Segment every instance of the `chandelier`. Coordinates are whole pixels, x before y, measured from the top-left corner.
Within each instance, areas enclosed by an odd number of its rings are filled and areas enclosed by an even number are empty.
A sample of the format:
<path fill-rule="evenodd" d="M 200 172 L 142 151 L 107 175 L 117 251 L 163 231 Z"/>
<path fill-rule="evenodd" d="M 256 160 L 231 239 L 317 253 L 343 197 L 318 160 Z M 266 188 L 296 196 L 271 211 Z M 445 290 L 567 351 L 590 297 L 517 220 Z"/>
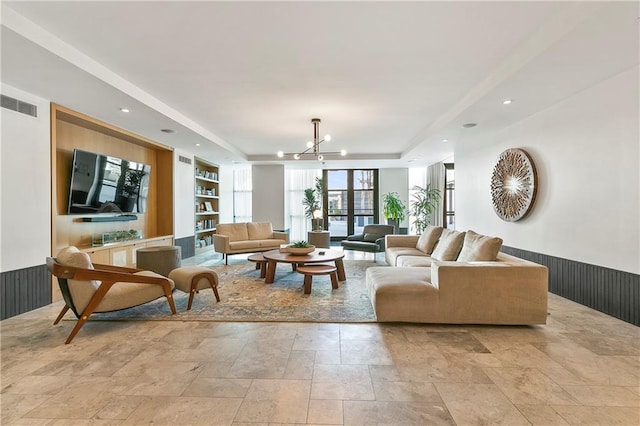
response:
<path fill-rule="evenodd" d="M 319 125 L 321 121 L 319 118 L 312 118 L 311 121 L 314 127 L 313 141 L 308 141 L 306 146 L 308 147 L 303 151 L 298 153 L 285 153 L 282 151 L 278 151 L 277 155 L 280 159 L 286 156 L 293 156 L 293 159 L 298 160 L 305 156 L 314 156 L 319 161 L 324 161 L 324 155 L 334 155 L 339 154 L 342 156 L 346 156 L 346 150 L 342 149 L 341 151 L 325 152 L 323 155 L 320 151 L 320 143 L 331 141 L 331 135 L 326 134 L 323 139 L 320 139 L 319 134 Z"/>

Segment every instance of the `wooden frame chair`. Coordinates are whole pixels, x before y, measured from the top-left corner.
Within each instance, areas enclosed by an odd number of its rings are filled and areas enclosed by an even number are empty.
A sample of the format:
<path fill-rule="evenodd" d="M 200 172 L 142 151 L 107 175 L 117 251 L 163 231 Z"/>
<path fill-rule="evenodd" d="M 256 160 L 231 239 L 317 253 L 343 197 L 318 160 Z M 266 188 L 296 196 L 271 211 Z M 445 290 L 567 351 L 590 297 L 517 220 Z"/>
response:
<path fill-rule="evenodd" d="M 102 302 L 107 299 L 109 290 L 117 283 L 141 284 L 141 290 L 149 284 L 161 286 L 170 307 L 172 314 L 177 314 L 172 294 L 174 283 L 167 278 L 150 272 L 146 275 L 137 274 L 144 271 L 134 268 L 120 267 L 111 265 L 93 264 L 94 269 L 69 266 L 58 263 L 57 259 L 48 256 L 45 264 L 53 276 L 57 277 L 61 292 L 65 301 L 65 305 L 53 324 L 57 325 L 70 308 L 78 319 L 78 321 L 64 344 L 69 344 L 88 319 L 93 312 L 108 312 L 127 308 L 143 304 L 162 296 L 154 295 L 141 302 L 140 297 L 131 299 L 136 301 L 129 306 L 121 306 L 115 309 L 97 310 Z M 85 281 L 87 286 L 92 286 L 94 281 L 101 281 L 86 306 L 80 312 L 74 302 L 68 280 L 75 280 L 75 285 L 80 281 Z M 135 290 L 129 292 L 133 294 Z"/>

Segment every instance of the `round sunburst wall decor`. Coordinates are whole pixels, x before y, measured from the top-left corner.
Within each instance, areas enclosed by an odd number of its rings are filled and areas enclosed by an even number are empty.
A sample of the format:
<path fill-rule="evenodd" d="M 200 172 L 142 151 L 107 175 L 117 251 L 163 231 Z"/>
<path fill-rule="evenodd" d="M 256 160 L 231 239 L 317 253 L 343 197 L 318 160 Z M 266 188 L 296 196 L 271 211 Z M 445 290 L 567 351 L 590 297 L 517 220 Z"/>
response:
<path fill-rule="evenodd" d="M 537 176 L 534 164 L 530 156 L 523 149 L 514 148 L 505 150 L 501 153 L 494 167 L 491 180 L 491 192 L 493 208 L 496 213 L 501 219 L 511 222 L 517 221 L 525 217 L 532 207 L 535 200 L 537 185 Z"/>

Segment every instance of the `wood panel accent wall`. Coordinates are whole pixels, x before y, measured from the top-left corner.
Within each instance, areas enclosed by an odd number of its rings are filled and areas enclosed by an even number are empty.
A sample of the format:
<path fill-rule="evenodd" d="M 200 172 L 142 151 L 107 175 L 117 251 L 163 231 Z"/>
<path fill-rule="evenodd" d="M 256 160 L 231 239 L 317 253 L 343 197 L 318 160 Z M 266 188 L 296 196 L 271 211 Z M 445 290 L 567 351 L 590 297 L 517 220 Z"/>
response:
<path fill-rule="evenodd" d="M 173 152 L 171 148 L 125 130 L 56 104 L 51 104 L 51 134 L 52 212 L 51 216 L 52 226 L 52 256 L 61 248 L 70 245 L 75 245 L 82 249 L 90 246 L 92 234 L 131 229 L 141 230 L 144 238 L 151 238 L 173 234 Z M 137 214 L 138 220 L 126 222 L 82 222 L 81 218 L 89 215 L 68 215 L 67 211 L 73 154 L 74 148 L 117 157 L 150 165 L 151 169 L 146 212 Z M 58 300 L 57 286 L 53 286 L 54 300 Z"/>
<path fill-rule="evenodd" d="M 45 264 L 16 270 L 8 271 L 0 273 L 0 320 L 2 320 L 50 304 L 52 300 L 51 283 L 52 282 L 51 275 L 48 271 Z"/>
<path fill-rule="evenodd" d="M 549 291 L 563 297 L 638 326 L 640 326 L 640 275 L 556 257 L 511 247 L 503 246 L 501 251 L 508 254 L 546 266 L 549 270 Z"/>

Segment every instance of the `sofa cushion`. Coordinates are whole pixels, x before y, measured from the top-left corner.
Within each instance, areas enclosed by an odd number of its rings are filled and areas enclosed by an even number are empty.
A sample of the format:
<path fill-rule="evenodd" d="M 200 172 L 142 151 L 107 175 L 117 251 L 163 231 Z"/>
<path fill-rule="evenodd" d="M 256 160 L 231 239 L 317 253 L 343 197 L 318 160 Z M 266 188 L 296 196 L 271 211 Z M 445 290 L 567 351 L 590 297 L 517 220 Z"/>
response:
<path fill-rule="evenodd" d="M 242 241 L 238 241 L 230 242 L 229 245 L 230 250 L 235 251 L 249 251 L 254 249 L 259 252 L 260 243 L 258 241 L 244 240 Z"/>
<path fill-rule="evenodd" d="M 364 235 L 362 241 L 369 242 L 376 242 L 376 240 L 382 237 L 382 236 L 378 234 L 367 233 L 365 234 Z"/>
<path fill-rule="evenodd" d="M 443 227 L 427 226 L 426 228 L 418 240 L 416 248 L 426 254 L 431 254 L 435 246 L 443 231 Z"/>
<path fill-rule="evenodd" d="M 387 247 L 385 251 L 385 259 L 390 266 L 397 266 L 398 260 L 401 256 L 422 256 L 427 257 L 427 255 L 416 248 L 402 247 Z"/>
<path fill-rule="evenodd" d="M 90 280 L 82 280 L 68 279 L 67 282 L 72 301 L 78 313 L 82 313 L 95 293 L 100 284 L 100 281 Z M 80 251 L 75 246 L 70 246 L 60 250 L 56 258 L 58 262 L 62 265 L 85 269 L 94 269 L 88 254 Z"/>
<path fill-rule="evenodd" d="M 251 240 L 261 240 L 273 238 L 273 233 L 272 224 L 269 222 L 250 222 L 245 225 L 247 225 L 248 239 Z"/>
<path fill-rule="evenodd" d="M 153 284 L 136 283 L 128 282 L 118 282 L 111 287 L 103 299 L 98 305 L 95 312 L 104 312 L 118 310 L 135 306 L 154 300 L 164 295 L 164 291 L 162 286 Z M 139 271 L 133 275 L 139 275 L 166 278 L 161 275 L 150 271 Z M 174 281 L 170 280 L 171 290 L 175 287 Z"/>
<path fill-rule="evenodd" d="M 229 223 L 227 224 L 218 224 L 216 227 L 216 232 L 219 234 L 224 235 L 228 237 L 230 242 L 241 241 L 249 240 L 247 228 L 247 223 Z"/>
<path fill-rule="evenodd" d="M 500 250 L 503 240 L 497 237 L 491 237 L 478 234 L 471 230 L 466 232 L 463 245 L 457 260 L 462 262 L 485 261 L 495 261 Z"/>
<path fill-rule="evenodd" d="M 401 256 L 397 258 L 396 262 L 396 266 L 401 267 L 430 267 L 433 261 L 432 257 L 426 256 L 415 256 L 409 255 L 407 256 Z"/>
<path fill-rule="evenodd" d="M 465 233 L 453 230 L 444 229 L 440 238 L 431 256 L 434 260 L 448 261 L 452 261 L 456 260 L 464 242 Z"/>

